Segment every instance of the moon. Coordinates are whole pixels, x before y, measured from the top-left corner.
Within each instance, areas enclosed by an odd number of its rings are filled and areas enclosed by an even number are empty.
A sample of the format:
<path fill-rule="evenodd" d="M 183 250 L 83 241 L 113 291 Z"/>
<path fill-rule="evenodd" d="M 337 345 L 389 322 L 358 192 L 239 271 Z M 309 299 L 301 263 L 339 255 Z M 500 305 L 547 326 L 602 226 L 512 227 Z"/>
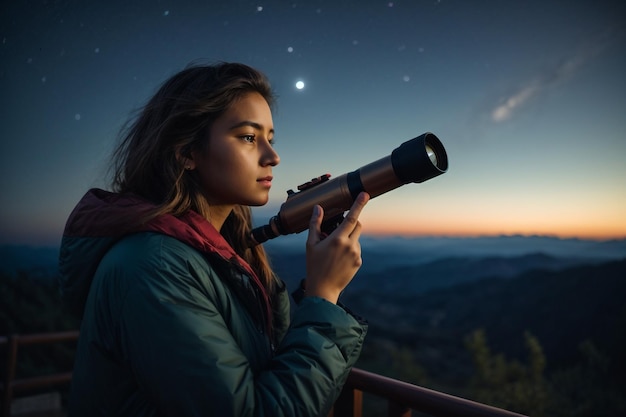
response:
<path fill-rule="evenodd" d="M 300 80 L 298 81 L 297 81 L 295 85 L 296 89 L 300 90 L 304 89 L 305 85 L 306 84 L 302 81 Z"/>

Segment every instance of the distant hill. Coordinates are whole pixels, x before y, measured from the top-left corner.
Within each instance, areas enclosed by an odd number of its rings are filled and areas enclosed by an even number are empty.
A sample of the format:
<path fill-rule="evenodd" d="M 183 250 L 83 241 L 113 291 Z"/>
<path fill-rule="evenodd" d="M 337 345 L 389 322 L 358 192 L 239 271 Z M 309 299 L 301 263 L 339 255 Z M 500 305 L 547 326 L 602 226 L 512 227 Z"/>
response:
<path fill-rule="evenodd" d="M 438 259 L 430 262 L 397 266 L 390 266 L 383 269 L 363 268 L 350 286 L 350 290 L 355 290 L 367 287 L 376 287 L 378 291 L 396 293 L 420 294 L 434 289 L 445 288 L 490 277 L 505 279 L 512 278 L 533 270 L 541 270 L 556 271 L 574 266 L 589 264 L 597 264 L 603 262 L 598 260 L 575 258 L 559 258 L 541 253 L 533 253 L 525 255 L 505 257 L 501 256 L 477 257 L 455 257 Z"/>
<path fill-rule="evenodd" d="M 524 332 L 529 331 L 539 340 L 546 354 L 549 367 L 564 367 L 577 361 L 579 343 L 589 339 L 602 351 L 611 357 L 616 373 L 626 371 L 626 299 L 626 259 L 595 265 L 578 266 L 557 271 L 543 270 L 530 270 L 514 278 L 504 279 L 497 277 L 487 278 L 419 294 L 409 291 L 381 291 L 380 286 L 365 286 L 346 291 L 342 301 L 369 320 L 371 327 L 369 338 L 391 340 L 414 348 L 421 363 L 432 372 L 455 373 L 468 363 L 467 353 L 463 344 L 465 337 L 476 329 L 484 328 L 493 351 L 503 353 L 511 358 L 523 358 L 525 354 L 523 339 Z M 379 280 L 403 280 L 398 276 L 381 276 Z"/>
<path fill-rule="evenodd" d="M 429 237 L 378 237 L 364 236 L 362 240 L 362 251 L 363 265 L 347 291 L 376 283 L 380 291 L 409 291 L 417 294 L 431 289 L 445 287 L 488 277 L 510 278 L 534 269 L 557 270 L 578 265 L 593 264 L 626 258 L 626 239 L 601 241 L 534 236 L 510 236 L 467 238 Z M 288 284 L 296 283 L 305 276 L 305 234 L 279 237 L 265 244 L 275 270 Z M 386 277 L 396 276 L 403 277 L 403 281 L 380 279 Z"/>
<path fill-rule="evenodd" d="M 594 240 L 574 238 L 561 238 L 550 236 L 501 235 L 501 236 L 467 237 L 379 237 L 365 236 L 362 240 L 364 248 L 385 248 L 389 251 L 397 251 L 401 253 L 411 252 L 431 258 L 450 256 L 487 256 L 491 255 L 504 256 L 518 256 L 531 253 L 543 253 L 557 257 L 573 257 L 602 259 L 607 260 L 626 257 L 626 239 Z"/>
<path fill-rule="evenodd" d="M 40 247 L 22 246 L 0 245 L 0 272 L 14 277 L 18 272 L 24 273 L 33 278 L 47 279 L 56 277 L 58 272 L 58 264 L 59 248 L 55 247 Z"/>
<path fill-rule="evenodd" d="M 364 262 L 371 263 L 380 261 L 379 256 L 385 260 L 384 266 L 393 265 L 402 265 L 429 262 L 437 259 L 455 257 L 487 257 L 491 256 L 514 257 L 536 253 L 540 253 L 559 258 L 575 258 L 606 261 L 626 258 L 626 239 L 594 240 L 571 238 L 560 238 L 548 236 L 527 236 L 515 235 L 480 237 L 404 237 L 398 236 L 380 237 L 364 235 L 361 240 Z M 281 236 L 264 244 L 269 253 L 276 254 L 303 253 L 306 236 L 306 232 L 296 235 Z"/>

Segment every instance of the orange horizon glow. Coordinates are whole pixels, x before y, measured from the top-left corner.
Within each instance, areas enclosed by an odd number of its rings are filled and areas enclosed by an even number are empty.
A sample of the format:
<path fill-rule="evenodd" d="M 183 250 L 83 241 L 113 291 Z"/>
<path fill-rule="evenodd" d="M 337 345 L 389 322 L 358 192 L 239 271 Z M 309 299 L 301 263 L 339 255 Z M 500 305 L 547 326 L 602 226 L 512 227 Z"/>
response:
<path fill-rule="evenodd" d="M 512 236 L 531 237 L 535 236 L 562 239 L 575 239 L 599 241 L 621 240 L 626 238 L 626 234 L 606 234 L 596 233 L 586 234 L 574 233 L 570 234 L 549 232 L 530 231 L 495 231 L 491 232 L 471 231 L 462 232 L 458 231 L 440 232 L 442 231 L 419 231 L 411 232 L 395 230 L 378 230 L 374 228 L 364 228 L 363 235 L 374 237 L 402 237 L 409 238 L 414 237 L 435 238 L 439 237 L 454 238 L 476 238 Z"/>
<path fill-rule="evenodd" d="M 368 205 L 360 217 L 364 234 L 382 236 L 437 236 L 460 237 L 509 236 L 513 235 L 526 236 L 547 236 L 565 239 L 572 238 L 595 240 L 626 239 L 626 218 L 618 213 L 619 209 L 611 205 L 600 211 L 594 211 L 580 206 L 569 206 L 567 210 L 545 206 L 540 207 L 528 206 L 522 208 L 500 204 L 497 209 L 487 210 L 482 207 L 490 207 L 489 204 L 474 205 L 471 201 L 463 207 L 453 203 L 441 204 L 436 207 L 426 205 L 410 210 L 405 207 L 390 211 L 389 205 Z"/>
<path fill-rule="evenodd" d="M 570 239 L 575 238 L 601 241 L 626 239 L 626 227 L 619 228 L 611 227 L 584 227 L 580 225 L 560 228 L 535 226 L 523 227 L 516 226 L 504 227 L 500 224 L 489 225 L 479 224 L 462 224 L 458 223 L 443 225 L 439 223 L 430 225 L 426 224 L 404 225 L 393 224 L 379 221 L 369 223 L 363 220 L 363 234 L 371 236 L 386 237 L 392 236 L 413 237 L 461 237 L 465 238 L 499 236 L 543 236 L 564 239 Z"/>

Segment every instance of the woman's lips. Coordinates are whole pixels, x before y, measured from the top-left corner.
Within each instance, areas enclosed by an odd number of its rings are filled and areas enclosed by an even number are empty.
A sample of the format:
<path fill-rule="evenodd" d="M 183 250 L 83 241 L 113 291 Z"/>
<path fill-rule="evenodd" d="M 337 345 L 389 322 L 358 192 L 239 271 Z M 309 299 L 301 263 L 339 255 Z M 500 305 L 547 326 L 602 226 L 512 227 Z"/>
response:
<path fill-rule="evenodd" d="M 257 179 L 257 182 L 266 187 L 271 187 L 271 183 L 273 179 L 273 177 L 272 176 L 269 176 L 265 177 Z"/>

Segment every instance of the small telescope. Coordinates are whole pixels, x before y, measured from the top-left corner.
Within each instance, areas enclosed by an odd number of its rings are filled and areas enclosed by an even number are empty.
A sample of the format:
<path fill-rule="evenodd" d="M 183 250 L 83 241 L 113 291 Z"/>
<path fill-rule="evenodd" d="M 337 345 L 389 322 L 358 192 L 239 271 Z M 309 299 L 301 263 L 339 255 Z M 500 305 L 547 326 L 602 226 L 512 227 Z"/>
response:
<path fill-rule="evenodd" d="M 325 174 L 297 187 L 298 191 L 289 190 L 287 199 L 281 206 L 278 214 L 272 217 L 268 224 L 252 230 L 250 246 L 254 246 L 279 236 L 301 232 L 308 229 L 313 207 L 318 204 L 324 208 L 324 217 L 321 230 L 328 234 L 336 228 L 343 218 L 343 214 L 348 210 L 360 192 L 365 191 L 373 198 L 409 183 L 420 183 L 446 172 L 448 167 L 447 154 L 441 142 L 434 134 L 428 132 L 403 143 L 389 155 L 353 171 L 330 180 L 330 174 Z"/>

